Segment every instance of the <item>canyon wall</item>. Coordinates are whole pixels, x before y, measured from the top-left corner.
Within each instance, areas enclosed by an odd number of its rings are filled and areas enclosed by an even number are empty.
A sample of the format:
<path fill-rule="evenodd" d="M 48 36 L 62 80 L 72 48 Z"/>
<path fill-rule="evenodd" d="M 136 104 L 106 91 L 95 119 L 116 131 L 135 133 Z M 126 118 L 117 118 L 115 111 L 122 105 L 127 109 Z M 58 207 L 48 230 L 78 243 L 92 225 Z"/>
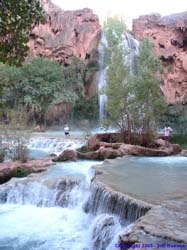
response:
<path fill-rule="evenodd" d="M 93 52 L 97 49 L 100 38 L 100 32 L 101 28 L 100 26 L 98 17 L 93 13 L 93 11 L 87 8 L 81 10 L 71 11 L 63 11 L 48 0 L 43 1 L 43 6 L 46 13 L 46 23 L 42 24 L 36 25 L 32 31 L 30 40 L 29 45 L 31 52 L 32 57 L 40 56 L 55 59 L 64 64 L 69 64 L 73 56 L 78 57 L 84 60 L 89 60 L 93 56 Z"/>
<path fill-rule="evenodd" d="M 87 70 L 84 83 L 85 87 L 85 95 L 88 100 L 92 95 L 94 90 L 93 87 L 93 83 L 96 78 L 98 59 L 98 52 L 97 50 L 101 35 L 101 28 L 98 16 L 94 14 L 92 10 L 87 8 L 79 10 L 71 11 L 65 11 L 61 9 L 55 5 L 49 0 L 42 0 L 42 4 L 45 11 L 46 22 L 43 24 L 36 25 L 33 29 L 30 35 L 30 40 L 28 44 L 30 48 L 30 52 L 29 56 L 27 60 L 37 57 L 42 57 L 54 59 L 67 67 L 71 62 L 74 57 L 79 58 L 84 61 L 85 64 L 88 69 L 91 68 L 91 70 Z"/>
<path fill-rule="evenodd" d="M 185 13 L 174 14 L 167 16 L 161 17 L 159 14 L 145 15 L 133 20 L 133 32 L 137 39 L 141 39 L 145 36 L 149 36 L 154 44 L 157 55 L 159 56 L 163 63 L 164 68 L 163 81 L 163 85 L 161 85 L 161 89 L 165 97 L 168 104 L 179 102 L 185 104 L 187 101 L 186 94 L 187 96 L 187 12 L 183 12 Z"/>
<path fill-rule="evenodd" d="M 101 35 L 101 28 L 98 16 L 94 14 L 92 10 L 87 8 L 73 11 L 64 11 L 49 0 L 43 0 L 41 1 L 45 14 L 45 18 L 46 20 L 44 24 L 36 24 L 33 29 L 30 35 L 30 39 L 28 45 L 30 48 L 30 52 L 26 60 L 28 62 L 37 57 L 42 57 L 56 60 L 64 66 L 69 66 L 72 62 L 74 58 L 80 58 L 84 65 L 85 71 L 82 76 L 84 87 L 84 96 L 86 100 L 90 99 L 95 92 L 96 86 L 98 67 L 98 47 Z M 48 124 L 59 124 L 68 120 L 72 111 L 72 107 L 71 103 L 64 103 L 63 101 L 57 105 L 53 105 L 51 109 L 46 112 L 45 116 Z"/>

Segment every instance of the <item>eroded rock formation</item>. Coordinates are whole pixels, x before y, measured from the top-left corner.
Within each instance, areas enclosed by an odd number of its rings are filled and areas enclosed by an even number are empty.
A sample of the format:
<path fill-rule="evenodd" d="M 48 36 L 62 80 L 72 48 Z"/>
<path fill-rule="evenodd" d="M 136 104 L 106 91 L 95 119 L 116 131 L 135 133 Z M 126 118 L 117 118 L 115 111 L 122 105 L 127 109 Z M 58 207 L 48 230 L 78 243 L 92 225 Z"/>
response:
<path fill-rule="evenodd" d="M 158 14 L 149 15 L 141 16 L 137 19 L 133 20 L 133 31 L 137 39 L 141 39 L 146 35 L 150 36 L 155 46 L 156 52 L 162 60 L 164 67 L 164 84 L 160 87 L 168 103 L 172 103 L 179 102 L 184 103 L 186 102 L 187 86 L 187 12 L 171 15 L 162 17 Z"/>
<path fill-rule="evenodd" d="M 47 167 L 51 166 L 53 163 L 51 158 L 40 158 L 42 159 L 29 160 L 29 159 L 25 162 L 23 163 L 19 161 L 11 162 L 5 162 L 0 164 L 0 184 L 2 184 L 8 181 L 13 177 L 23 177 L 23 175 L 27 175 L 31 173 L 36 173 L 41 172 L 47 170 Z"/>
<path fill-rule="evenodd" d="M 123 246 L 131 245 L 132 248 L 129 249 L 134 249 L 136 244 L 140 244 L 136 247 L 143 250 L 143 243 L 145 248 L 156 249 L 156 248 L 165 249 L 171 249 L 173 246 L 176 249 L 186 249 L 187 237 L 187 217 L 186 210 L 183 209 L 184 206 L 186 206 L 186 201 L 179 201 L 174 203 L 176 203 L 174 208 L 162 206 L 152 208 L 146 215 L 140 218 L 133 224 L 129 230 L 124 229 L 124 233 L 119 236 L 119 243 Z M 180 206 L 179 211 L 175 211 L 177 206 L 177 202 Z"/>
<path fill-rule="evenodd" d="M 117 188 L 110 180 L 111 173 L 114 179 L 116 178 L 115 174 L 109 170 L 110 164 L 114 165 L 116 160 L 108 160 L 103 163 L 102 167 L 94 166 L 95 174 L 91 184 L 91 193 L 85 208 L 91 213 L 96 214 L 108 213 L 110 214 L 119 216 L 121 225 L 125 224 L 125 227 L 120 232 L 118 236 L 118 242 L 115 246 L 122 250 L 123 249 L 137 249 L 135 248 L 144 249 L 168 249 L 173 248 L 178 249 L 186 249 L 187 237 L 187 201 L 185 192 L 181 193 L 178 197 L 174 194 L 172 198 L 164 200 L 156 205 L 151 202 L 148 203 L 136 198 L 134 194 L 127 195 L 126 193 L 118 191 L 119 184 Z M 107 218 L 105 225 L 106 224 L 112 225 L 113 221 Z M 128 178 L 132 178 L 126 172 Z M 127 221 L 130 225 L 126 226 Z"/>
<path fill-rule="evenodd" d="M 100 26 L 98 17 L 93 13 L 93 11 L 87 8 L 81 10 L 71 11 L 64 11 L 57 7 L 49 0 L 43 0 L 43 6 L 46 12 L 46 23 L 35 26 L 31 34 L 31 38 L 29 42 L 32 57 L 41 56 L 55 59 L 62 63 L 66 64 L 70 63 L 72 57 L 78 57 L 84 60 L 90 60 L 94 53 L 95 49 L 97 49 L 100 38 Z"/>
<path fill-rule="evenodd" d="M 154 141 L 154 147 L 146 147 L 134 144 L 134 145 L 122 142 L 116 142 L 115 139 L 121 137 L 119 133 L 104 133 L 102 134 L 97 134 L 92 137 L 88 140 L 87 145 L 79 149 L 77 154 L 78 158 L 87 159 L 101 160 L 106 159 L 110 159 L 127 155 L 146 156 L 164 156 L 175 155 L 181 152 L 181 148 L 180 145 L 176 144 L 169 144 L 169 146 L 166 146 L 164 140 L 160 139 Z"/>

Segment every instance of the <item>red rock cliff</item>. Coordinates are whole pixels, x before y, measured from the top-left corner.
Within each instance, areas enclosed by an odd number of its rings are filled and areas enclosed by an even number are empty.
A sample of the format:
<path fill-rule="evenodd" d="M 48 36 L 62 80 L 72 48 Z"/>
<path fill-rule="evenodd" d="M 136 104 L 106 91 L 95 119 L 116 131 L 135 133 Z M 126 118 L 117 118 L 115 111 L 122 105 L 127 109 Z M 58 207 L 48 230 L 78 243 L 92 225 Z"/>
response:
<path fill-rule="evenodd" d="M 97 49 L 100 38 L 100 33 L 101 29 L 98 17 L 88 8 L 80 10 L 74 11 L 64 11 L 59 8 L 53 4 L 50 0 L 42 0 L 43 6 L 46 12 L 46 17 L 47 21 L 44 25 L 40 24 L 34 28 L 31 34 L 31 38 L 29 42 L 29 46 L 31 50 L 31 57 L 41 56 L 55 59 L 62 63 L 66 64 L 70 63 L 73 56 L 79 57 L 82 59 L 90 60 L 93 55 L 95 49 Z"/>
<path fill-rule="evenodd" d="M 40 56 L 40 57 L 51 58 L 56 60 L 65 65 L 71 64 L 72 57 L 77 57 L 84 60 L 85 63 L 88 67 L 94 63 L 96 64 L 98 60 L 97 56 L 98 56 L 97 50 L 101 34 L 101 25 L 100 27 L 98 16 L 94 14 L 92 10 L 87 8 L 81 10 L 71 11 L 63 11 L 49 0 L 41 0 L 45 12 L 46 20 L 45 24 L 40 24 L 35 26 L 30 35 L 29 48 L 30 46 L 30 53 L 28 57 L 28 61 L 32 58 Z M 48 124 L 53 124 L 67 120 L 72 110 L 72 106 L 70 103 L 66 103 L 62 102 L 53 106 L 46 112 L 45 116 Z M 85 98 L 89 99 L 92 95 L 94 91 L 94 83 L 97 71 L 87 71 L 84 77 L 84 86 Z"/>
<path fill-rule="evenodd" d="M 164 68 L 164 83 L 161 87 L 162 92 L 165 96 L 168 103 L 183 102 L 181 103 L 187 102 L 187 43 L 187 12 L 178 14 L 174 14 L 169 16 L 162 17 L 158 14 L 149 15 L 141 16 L 137 19 L 133 20 L 133 31 L 135 34 L 136 38 L 140 39 L 146 35 L 150 36 L 155 46 L 156 52 L 159 56 L 163 62 Z"/>

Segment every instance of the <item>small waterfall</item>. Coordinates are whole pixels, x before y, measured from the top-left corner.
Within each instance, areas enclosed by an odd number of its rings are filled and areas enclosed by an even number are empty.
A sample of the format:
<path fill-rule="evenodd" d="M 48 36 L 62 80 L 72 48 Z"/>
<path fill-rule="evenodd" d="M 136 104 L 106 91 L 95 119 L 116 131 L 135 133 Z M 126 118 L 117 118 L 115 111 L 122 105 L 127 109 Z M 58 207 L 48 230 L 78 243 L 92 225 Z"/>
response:
<path fill-rule="evenodd" d="M 70 202 L 71 193 L 74 188 L 80 186 L 80 181 L 76 179 L 68 178 L 59 179 L 55 179 L 52 181 L 46 181 L 40 182 L 34 179 L 30 178 L 31 179 L 27 178 L 21 181 L 13 180 L 10 182 L 2 185 L 0 191 L 0 202 L 12 204 L 28 205 L 34 205 L 44 207 L 51 207 L 56 206 L 67 207 Z"/>
<path fill-rule="evenodd" d="M 106 86 L 106 73 L 107 69 L 105 63 L 105 53 L 106 49 L 108 46 L 108 44 L 105 33 L 103 32 L 102 31 L 101 39 L 98 50 L 99 52 L 99 72 L 98 81 L 99 99 L 99 118 L 101 122 L 105 117 L 106 119 L 106 107 L 107 103 Z"/>
<path fill-rule="evenodd" d="M 104 214 L 100 214 L 102 215 L 98 215 L 93 221 L 89 230 L 90 232 L 91 240 L 90 238 L 91 248 L 93 250 L 104 250 L 108 249 L 107 246 L 111 243 L 113 238 L 114 238 L 114 235 L 118 234 L 122 227 L 121 226 L 119 222 L 118 218 L 112 215 Z"/>
<path fill-rule="evenodd" d="M 45 152 L 48 154 L 54 153 L 58 155 L 66 149 L 73 149 L 81 147 L 83 145 L 83 141 L 79 140 L 75 140 L 67 139 L 66 140 L 62 138 L 57 138 L 39 137 L 32 137 L 29 142 L 28 147 L 31 151 L 34 150 L 39 150 Z"/>
<path fill-rule="evenodd" d="M 91 213 L 95 215 L 102 213 L 108 213 L 113 214 L 119 216 L 121 225 L 125 225 L 135 221 L 137 219 L 145 214 L 152 206 L 146 203 L 129 197 L 123 194 L 106 189 L 102 184 L 97 181 L 94 180 L 91 185 L 91 194 L 85 206 L 85 211 Z"/>
<path fill-rule="evenodd" d="M 102 184 L 93 180 L 89 190 L 89 183 L 85 180 L 73 176 L 56 178 L 51 174 L 47 176 L 43 173 L 32 175 L 22 179 L 13 179 L 5 184 L 1 185 L 0 194 L 0 207 L 1 211 L 0 216 L 2 230 L 0 236 L 0 245 L 5 249 L 10 249 L 12 245 L 15 250 L 25 249 L 30 250 L 34 249 L 39 250 L 52 249 L 50 250 L 62 249 L 66 250 L 70 249 L 79 250 L 113 250 L 118 242 L 118 236 L 122 228 L 146 213 L 151 207 L 146 203 L 134 200 L 124 195 L 105 188 Z M 77 163 L 77 168 L 80 167 L 81 162 Z M 68 164 L 67 169 L 72 168 Z M 88 171 L 84 171 L 87 177 Z M 90 178 L 92 178 L 92 173 L 90 173 Z"/>

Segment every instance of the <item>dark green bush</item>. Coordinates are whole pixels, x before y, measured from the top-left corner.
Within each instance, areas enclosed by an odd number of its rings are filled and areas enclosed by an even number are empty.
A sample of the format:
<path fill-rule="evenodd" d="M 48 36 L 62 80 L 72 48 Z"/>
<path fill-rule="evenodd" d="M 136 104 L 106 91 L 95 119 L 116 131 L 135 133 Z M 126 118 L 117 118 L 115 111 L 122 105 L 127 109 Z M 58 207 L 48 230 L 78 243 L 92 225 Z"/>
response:
<path fill-rule="evenodd" d="M 22 178 L 20 177 L 25 177 L 29 174 L 28 171 L 27 169 L 26 171 L 26 169 L 22 167 L 18 167 L 15 174 L 15 177 Z"/>

